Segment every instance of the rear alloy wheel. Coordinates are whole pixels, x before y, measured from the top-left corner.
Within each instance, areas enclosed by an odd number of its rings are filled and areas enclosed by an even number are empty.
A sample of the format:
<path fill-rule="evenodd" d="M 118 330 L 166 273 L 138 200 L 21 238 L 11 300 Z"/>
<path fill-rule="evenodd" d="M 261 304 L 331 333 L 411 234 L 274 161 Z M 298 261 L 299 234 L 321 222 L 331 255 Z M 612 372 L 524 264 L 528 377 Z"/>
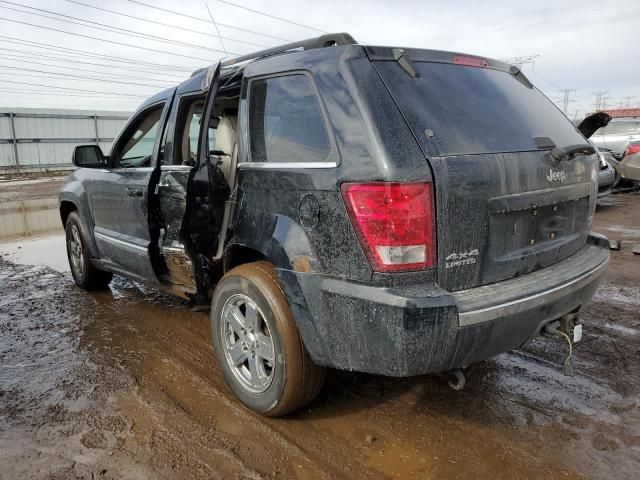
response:
<path fill-rule="evenodd" d="M 65 228 L 67 253 L 71 272 L 76 285 L 86 290 L 96 290 L 106 288 L 112 278 L 112 274 L 98 269 L 91 263 L 88 250 L 83 235 L 79 216 L 76 212 L 72 212 L 67 219 Z"/>
<path fill-rule="evenodd" d="M 274 352 L 274 345 L 270 330 L 264 315 L 253 300 L 243 294 L 236 294 L 229 298 L 223 308 L 219 325 L 225 357 L 230 368 L 236 379 L 241 382 L 248 391 L 257 394 L 261 393 L 268 389 L 273 379 L 275 361 Z"/>
<path fill-rule="evenodd" d="M 272 265 L 262 261 L 241 265 L 228 272 L 217 286 L 212 300 L 211 323 L 213 342 L 217 358 L 227 383 L 234 394 L 246 407 L 257 413 L 268 416 L 282 416 L 307 404 L 320 392 L 326 371 L 313 363 L 301 340 L 293 317 Z"/>

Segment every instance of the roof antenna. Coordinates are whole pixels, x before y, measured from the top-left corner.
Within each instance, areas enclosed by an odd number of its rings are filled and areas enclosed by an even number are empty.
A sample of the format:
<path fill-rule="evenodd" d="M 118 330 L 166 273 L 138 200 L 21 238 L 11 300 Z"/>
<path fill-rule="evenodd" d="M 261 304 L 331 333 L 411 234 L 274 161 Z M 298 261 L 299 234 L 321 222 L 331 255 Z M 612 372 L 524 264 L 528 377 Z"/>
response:
<path fill-rule="evenodd" d="M 210 17 L 212 22 L 214 25 L 223 50 L 226 56 L 222 58 L 224 59 L 229 56 L 223 41 L 218 27 L 216 22 L 215 21 L 208 5 L 206 1 L 205 0 L 204 4 Z"/>

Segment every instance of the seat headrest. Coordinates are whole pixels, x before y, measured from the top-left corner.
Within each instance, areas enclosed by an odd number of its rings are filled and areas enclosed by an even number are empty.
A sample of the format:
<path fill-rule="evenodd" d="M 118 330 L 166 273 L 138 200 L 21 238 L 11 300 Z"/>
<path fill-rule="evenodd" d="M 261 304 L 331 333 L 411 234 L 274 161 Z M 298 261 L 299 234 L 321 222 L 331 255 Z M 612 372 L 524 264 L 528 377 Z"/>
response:
<path fill-rule="evenodd" d="M 231 156 L 237 140 L 236 133 L 236 125 L 237 117 L 226 116 L 221 118 L 216 129 L 216 136 L 215 149 L 224 152 L 225 155 Z"/>

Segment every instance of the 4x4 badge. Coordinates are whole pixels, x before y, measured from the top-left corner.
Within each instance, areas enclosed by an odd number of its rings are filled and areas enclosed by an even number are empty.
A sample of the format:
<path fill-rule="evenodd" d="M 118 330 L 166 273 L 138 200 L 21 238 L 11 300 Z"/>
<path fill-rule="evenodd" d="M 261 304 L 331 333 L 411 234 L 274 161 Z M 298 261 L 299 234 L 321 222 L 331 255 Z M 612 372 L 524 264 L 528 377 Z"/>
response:
<path fill-rule="evenodd" d="M 445 268 L 452 268 L 461 266 L 466 265 L 475 264 L 479 255 L 479 249 L 474 249 L 466 252 L 452 253 L 446 257 L 446 261 Z"/>
<path fill-rule="evenodd" d="M 564 171 L 556 169 L 550 169 L 548 174 L 545 178 L 550 182 L 560 182 L 560 183 L 564 182 L 566 178 L 566 174 Z"/>

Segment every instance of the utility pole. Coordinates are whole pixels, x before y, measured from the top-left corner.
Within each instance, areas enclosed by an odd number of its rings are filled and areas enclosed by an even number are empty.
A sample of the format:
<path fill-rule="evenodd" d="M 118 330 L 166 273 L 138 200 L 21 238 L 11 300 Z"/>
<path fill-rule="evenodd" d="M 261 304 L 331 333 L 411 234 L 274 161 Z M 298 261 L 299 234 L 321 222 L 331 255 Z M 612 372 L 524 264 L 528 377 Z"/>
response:
<path fill-rule="evenodd" d="M 636 97 L 632 96 L 625 96 L 621 98 L 623 98 L 623 101 L 619 102 L 622 104 L 624 103 L 624 108 L 631 108 L 631 101 Z M 622 105 L 621 108 L 623 108 Z"/>
<path fill-rule="evenodd" d="M 571 94 L 576 92 L 576 89 L 564 89 L 560 90 L 564 95 L 562 102 L 563 107 L 562 110 L 565 115 L 568 115 L 568 109 L 570 102 L 574 101 L 576 101 L 571 99 Z"/>
<path fill-rule="evenodd" d="M 579 109 L 575 109 L 574 112 L 573 117 L 573 121 L 576 122 L 578 118 L 578 115 L 580 111 Z"/>
<path fill-rule="evenodd" d="M 592 92 L 592 93 L 595 97 L 594 107 L 596 112 L 599 111 L 604 110 L 606 107 L 606 100 L 610 97 L 606 97 L 606 96 L 609 92 L 609 90 L 598 90 L 600 91 Z"/>

